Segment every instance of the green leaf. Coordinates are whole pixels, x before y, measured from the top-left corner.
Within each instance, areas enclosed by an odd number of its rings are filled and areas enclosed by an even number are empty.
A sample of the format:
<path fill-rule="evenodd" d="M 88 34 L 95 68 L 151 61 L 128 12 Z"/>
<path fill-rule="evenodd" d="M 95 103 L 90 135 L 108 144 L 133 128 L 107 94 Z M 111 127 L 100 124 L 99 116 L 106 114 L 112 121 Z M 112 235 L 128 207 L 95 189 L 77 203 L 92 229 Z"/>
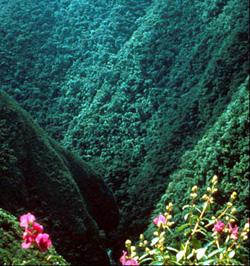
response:
<path fill-rule="evenodd" d="M 170 247 L 166 247 L 168 250 L 173 251 L 177 253 L 178 253 L 178 250 L 174 248 Z"/>
<path fill-rule="evenodd" d="M 222 252 L 223 250 L 224 249 L 220 248 L 216 250 L 207 255 L 208 258 L 210 258 L 217 254 Z"/>
<path fill-rule="evenodd" d="M 201 241 L 197 240 L 198 239 L 193 239 L 192 242 L 191 242 L 194 248 L 197 249 L 201 248 L 202 244 Z"/>
<path fill-rule="evenodd" d="M 192 252 L 187 256 L 187 260 L 191 259 L 192 258 L 194 254 Z"/>
<path fill-rule="evenodd" d="M 199 232 L 201 234 L 205 236 L 207 236 L 207 231 L 203 230 L 205 229 L 199 228 L 196 232 L 196 233 Z"/>
<path fill-rule="evenodd" d="M 202 262 L 201 261 L 202 265 L 206 266 L 207 265 L 214 264 L 214 260 L 212 259 L 208 260 L 206 260 Z"/>
<path fill-rule="evenodd" d="M 149 264 L 150 265 L 164 265 L 162 261 L 155 261 Z"/>
<path fill-rule="evenodd" d="M 184 220 L 186 221 L 188 219 L 189 213 L 187 213 L 186 215 L 185 213 Z"/>
<path fill-rule="evenodd" d="M 235 255 L 235 250 L 233 250 L 229 252 L 228 256 L 231 260 Z"/>
<path fill-rule="evenodd" d="M 165 262 L 164 261 L 164 257 L 161 255 L 157 255 L 156 257 L 157 261 Z"/>
<path fill-rule="evenodd" d="M 157 242 L 158 244 L 159 238 L 160 237 L 154 237 L 156 238 L 153 238 L 151 242 L 151 246 L 154 246 Z"/>
<path fill-rule="evenodd" d="M 148 256 L 150 255 L 146 253 L 147 254 L 142 255 L 139 259 L 140 261 L 147 257 Z"/>
<path fill-rule="evenodd" d="M 189 224 L 184 224 L 182 225 L 176 228 L 178 229 L 174 230 L 177 232 L 181 232 L 182 231 L 186 228 L 190 226 Z"/>
<path fill-rule="evenodd" d="M 199 248 L 201 249 L 197 249 L 196 252 L 196 256 L 197 260 L 201 260 L 205 255 L 207 249 L 205 248 Z"/>
<path fill-rule="evenodd" d="M 176 259 L 178 263 L 185 255 L 185 252 L 186 251 L 183 250 L 179 251 L 176 255 Z"/>
<path fill-rule="evenodd" d="M 197 207 L 194 208 L 200 213 L 203 212 Z"/>
<path fill-rule="evenodd" d="M 151 258 L 145 258 L 141 260 L 140 259 L 140 264 L 145 263 L 143 262 L 148 262 L 154 260 Z"/>

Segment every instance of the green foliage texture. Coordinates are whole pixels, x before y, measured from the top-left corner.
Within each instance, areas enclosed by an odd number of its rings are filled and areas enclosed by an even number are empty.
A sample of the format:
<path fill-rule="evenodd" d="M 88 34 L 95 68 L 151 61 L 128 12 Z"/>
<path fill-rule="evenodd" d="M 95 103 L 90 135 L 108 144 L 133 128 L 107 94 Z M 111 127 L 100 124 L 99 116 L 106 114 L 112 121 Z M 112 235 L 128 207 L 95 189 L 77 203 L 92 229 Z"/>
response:
<path fill-rule="evenodd" d="M 46 253 L 42 253 L 36 249 L 31 249 L 25 250 L 21 248 L 22 238 L 22 231 L 15 216 L 12 215 L 4 210 L 0 208 L 0 264 L 3 265 L 71 265 L 63 259 L 63 257 L 58 254 L 52 246 Z"/>

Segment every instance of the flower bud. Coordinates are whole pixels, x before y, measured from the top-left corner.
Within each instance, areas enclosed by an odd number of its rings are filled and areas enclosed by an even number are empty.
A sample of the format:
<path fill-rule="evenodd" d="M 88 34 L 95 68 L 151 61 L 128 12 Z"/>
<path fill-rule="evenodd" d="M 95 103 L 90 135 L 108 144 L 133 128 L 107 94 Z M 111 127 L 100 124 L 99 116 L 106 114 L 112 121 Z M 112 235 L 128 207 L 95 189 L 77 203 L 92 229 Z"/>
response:
<path fill-rule="evenodd" d="M 173 208 L 173 204 L 171 202 L 166 206 L 166 210 L 169 212 L 171 212 Z"/>
<path fill-rule="evenodd" d="M 140 234 L 140 240 L 144 240 L 144 235 L 142 234 Z"/>
<path fill-rule="evenodd" d="M 170 220 L 172 217 L 172 215 L 168 214 L 166 218 L 168 219 L 166 220 Z"/>
<path fill-rule="evenodd" d="M 248 236 L 246 235 L 245 234 L 242 238 L 244 241 L 248 239 Z"/>
<path fill-rule="evenodd" d="M 197 193 L 191 193 L 190 195 L 192 199 L 195 199 L 197 197 Z"/>
<path fill-rule="evenodd" d="M 214 203 L 214 199 L 215 198 L 211 197 L 210 196 L 209 201 L 211 204 Z"/>
<path fill-rule="evenodd" d="M 237 213 L 237 210 L 234 206 L 231 210 L 231 214 L 233 215 Z"/>
<path fill-rule="evenodd" d="M 131 252 L 133 252 L 137 249 L 136 248 L 135 246 L 131 246 Z"/>
<path fill-rule="evenodd" d="M 197 185 L 196 185 L 192 187 L 192 192 L 196 193 L 198 189 Z"/>
<path fill-rule="evenodd" d="M 214 175 L 212 179 L 212 184 L 216 184 L 218 182 L 218 178 L 217 175 Z"/>
<path fill-rule="evenodd" d="M 127 239 L 129 240 L 126 240 L 125 245 L 126 247 L 130 247 L 132 243 L 131 240 Z"/>
<path fill-rule="evenodd" d="M 136 256 L 137 255 L 136 252 L 131 252 L 131 256 L 132 258 Z"/>
<path fill-rule="evenodd" d="M 212 191 L 212 193 L 215 193 L 219 190 L 217 188 L 213 188 Z"/>
<path fill-rule="evenodd" d="M 170 227 L 175 223 L 173 222 L 167 222 L 167 226 Z"/>
<path fill-rule="evenodd" d="M 165 231 L 164 231 L 160 233 L 160 237 L 164 237 L 165 235 Z"/>
<path fill-rule="evenodd" d="M 156 231 L 154 231 L 153 234 L 154 236 L 158 236 L 160 234 Z"/>
<path fill-rule="evenodd" d="M 205 193 L 202 197 L 202 199 L 206 201 L 207 199 L 208 201 L 208 195 L 206 194 Z"/>
<path fill-rule="evenodd" d="M 237 196 L 237 193 L 235 191 L 231 194 L 230 198 L 231 200 L 235 200 Z"/>
<path fill-rule="evenodd" d="M 247 232 L 249 232 L 249 223 L 246 223 L 244 226 L 243 230 Z"/>
<path fill-rule="evenodd" d="M 147 246 L 145 249 L 145 252 L 149 254 L 150 252 L 150 250 Z"/>

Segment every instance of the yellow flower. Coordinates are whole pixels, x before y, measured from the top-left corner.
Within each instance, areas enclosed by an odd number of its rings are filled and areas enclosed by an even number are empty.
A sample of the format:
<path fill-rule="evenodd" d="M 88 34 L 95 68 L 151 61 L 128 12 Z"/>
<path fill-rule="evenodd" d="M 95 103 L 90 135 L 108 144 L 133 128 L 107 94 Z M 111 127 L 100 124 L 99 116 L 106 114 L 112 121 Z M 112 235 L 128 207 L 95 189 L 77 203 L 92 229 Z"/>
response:
<path fill-rule="evenodd" d="M 214 175 L 212 179 L 212 184 L 215 184 L 213 185 L 217 184 L 218 180 L 218 176 L 216 175 Z"/>
<path fill-rule="evenodd" d="M 127 239 L 129 240 L 126 240 L 125 245 L 126 247 L 130 247 L 132 243 L 131 240 Z"/>
<path fill-rule="evenodd" d="M 195 186 L 192 187 L 192 192 L 195 192 L 193 193 L 197 192 L 198 188 L 196 184 Z"/>
<path fill-rule="evenodd" d="M 231 200 L 235 200 L 237 196 L 237 193 L 235 191 L 231 194 L 230 198 Z"/>

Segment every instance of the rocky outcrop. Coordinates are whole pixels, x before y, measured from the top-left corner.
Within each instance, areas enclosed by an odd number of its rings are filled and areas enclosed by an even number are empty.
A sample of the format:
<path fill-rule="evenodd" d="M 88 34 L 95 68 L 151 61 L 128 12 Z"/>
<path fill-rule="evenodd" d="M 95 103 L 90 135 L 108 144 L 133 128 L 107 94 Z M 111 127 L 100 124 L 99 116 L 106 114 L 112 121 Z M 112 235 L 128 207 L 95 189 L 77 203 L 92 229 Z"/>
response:
<path fill-rule="evenodd" d="M 18 215 L 27 211 L 33 212 L 48 228 L 56 246 L 62 255 L 72 263 L 91 264 L 108 264 L 108 259 L 100 242 L 99 230 L 102 229 L 108 232 L 115 228 L 118 222 L 118 209 L 112 194 L 100 177 L 91 169 L 89 165 L 61 147 L 33 122 L 30 116 L 9 97 L 4 92 L 0 92 L 0 207 Z"/>

